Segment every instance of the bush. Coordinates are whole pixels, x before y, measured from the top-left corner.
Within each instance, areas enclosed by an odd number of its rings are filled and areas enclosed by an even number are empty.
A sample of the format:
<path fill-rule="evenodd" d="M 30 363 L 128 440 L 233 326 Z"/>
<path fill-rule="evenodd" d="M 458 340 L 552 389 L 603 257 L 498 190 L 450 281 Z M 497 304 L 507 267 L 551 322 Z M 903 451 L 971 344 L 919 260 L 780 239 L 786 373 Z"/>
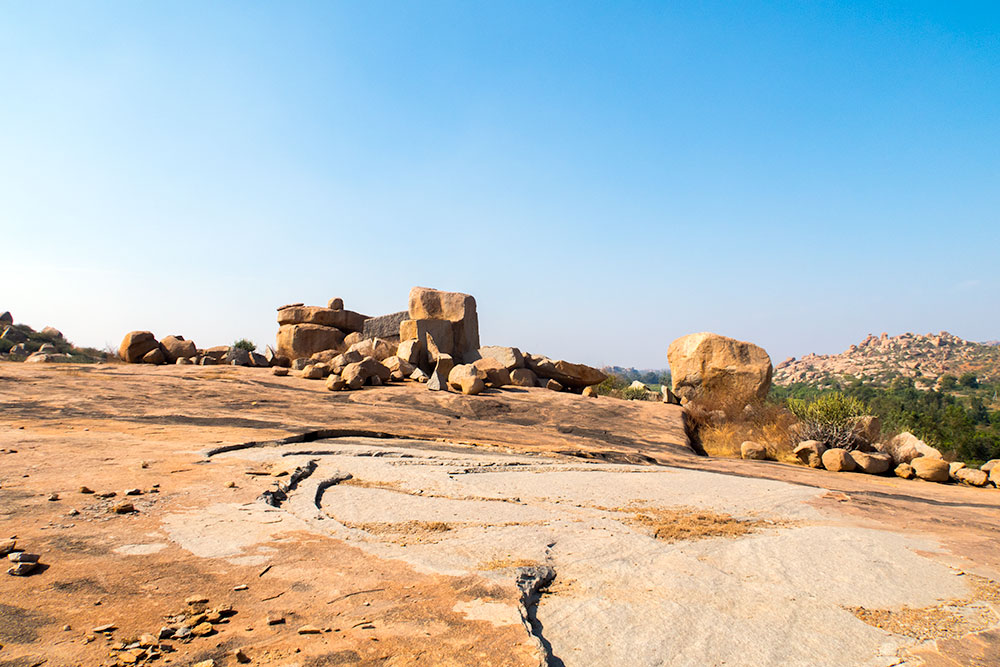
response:
<path fill-rule="evenodd" d="M 856 449 L 861 441 L 860 433 L 861 429 L 860 418 L 870 413 L 867 405 L 861 400 L 846 396 L 839 392 L 833 392 L 819 396 L 812 401 L 790 398 L 787 402 L 787 408 L 804 424 L 801 432 L 802 438 L 820 441 L 830 447 L 837 447 L 852 450 Z"/>
<path fill-rule="evenodd" d="M 975 374 L 976 373 L 968 372 L 962 375 L 958 380 L 958 384 L 964 387 L 971 388 L 979 388 L 979 383 L 977 377 Z"/>
<path fill-rule="evenodd" d="M 955 389 L 957 385 L 957 378 L 953 375 L 949 374 L 945 374 L 941 376 L 939 382 L 939 386 L 942 391 L 946 391 Z"/>
<path fill-rule="evenodd" d="M 646 400 L 648 396 L 649 392 L 645 387 L 626 387 L 621 393 L 624 400 Z"/>
<path fill-rule="evenodd" d="M 255 352 L 257 348 L 256 344 L 249 340 L 244 338 L 237 341 L 233 343 L 232 347 L 236 349 L 240 349 L 245 350 L 249 352 Z"/>

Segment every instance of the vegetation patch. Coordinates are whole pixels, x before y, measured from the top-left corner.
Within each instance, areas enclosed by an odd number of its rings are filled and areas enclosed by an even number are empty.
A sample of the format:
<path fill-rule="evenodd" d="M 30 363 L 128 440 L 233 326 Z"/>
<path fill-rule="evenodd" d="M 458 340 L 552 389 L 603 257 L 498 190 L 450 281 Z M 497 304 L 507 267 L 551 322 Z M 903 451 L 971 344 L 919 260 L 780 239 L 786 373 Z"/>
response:
<path fill-rule="evenodd" d="M 775 522 L 757 519 L 738 519 L 729 514 L 685 507 L 673 508 L 662 508 L 633 505 L 628 507 L 609 510 L 626 514 L 625 523 L 642 527 L 649 530 L 656 539 L 671 542 L 687 541 L 714 538 L 734 538 L 756 532 L 766 527 L 779 525 Z"/>

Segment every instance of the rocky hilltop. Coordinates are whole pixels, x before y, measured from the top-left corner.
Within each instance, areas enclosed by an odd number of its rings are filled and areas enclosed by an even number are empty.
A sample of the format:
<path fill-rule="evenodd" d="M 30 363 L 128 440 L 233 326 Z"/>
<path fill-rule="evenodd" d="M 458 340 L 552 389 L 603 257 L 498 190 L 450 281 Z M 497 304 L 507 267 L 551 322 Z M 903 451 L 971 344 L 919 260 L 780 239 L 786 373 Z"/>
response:
<path fill-rule="evenodd" d="M 941 376 L 948 374 L 957 376 L 969 372 L 976 374 L 980 381 L 1000 378 L 1000 348 L 994 345 L 969 341 L 943 331 L 937 334 L 924 335 L 908 333 L 890 337 L 886 332 L 877 337 L 871 334 L 858 344 L 852 344 L 844 353 L 829 355 L 808 354 L 799 359 L 789 358 L 777 365 L 774 375 L 775 384 L 786 386 L 797 382 L 820 383 L 847 375 L 885 382 L 901 376 L 925 380 L 921 384 L 928 387 L 934 386 Z"/>

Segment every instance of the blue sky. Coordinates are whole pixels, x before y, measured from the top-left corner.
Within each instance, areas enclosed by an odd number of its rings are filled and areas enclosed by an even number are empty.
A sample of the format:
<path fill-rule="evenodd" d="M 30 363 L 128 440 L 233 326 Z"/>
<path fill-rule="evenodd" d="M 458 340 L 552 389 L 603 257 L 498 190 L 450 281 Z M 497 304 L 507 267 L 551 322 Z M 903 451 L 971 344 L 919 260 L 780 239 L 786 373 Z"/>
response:
<path fill-rule="evenodd" d="M 80 345 L 116 344 L 129 329 L 182 334 L 207 347 L 247 336 L 262 345 L 274 339 L 274 307 L 294 300 L 323 305 L 333 295 L 367 315 L 402 310 L 413 284 L 467 292 L 477 296 L 483 341 L 588 363 L 662 368 L 671 339 L 705 329 L 762 344 L 774 358 L 841 351 L 869 333 L 947 330 L 973 340 L 1000 338 L 1000 10 L 996 3 L 704 2 L 699 3 L 171 2 L 0 2 L 0 261 L 5 277 L 0 306 L 32 326 L 55 325 Z"/>

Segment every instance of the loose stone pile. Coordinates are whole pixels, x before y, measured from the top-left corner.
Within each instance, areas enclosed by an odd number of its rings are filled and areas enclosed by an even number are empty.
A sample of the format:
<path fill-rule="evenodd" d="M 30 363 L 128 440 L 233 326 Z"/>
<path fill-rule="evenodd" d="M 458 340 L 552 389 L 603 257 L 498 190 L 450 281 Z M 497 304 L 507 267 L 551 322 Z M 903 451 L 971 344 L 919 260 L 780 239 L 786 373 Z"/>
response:
<path fill-rule="evenodd" d="M 5 556 L 13 565 L 7 570 L 7 574 L 14 576 L 26 576 L 30 574 L 38 568 L 40 556 L 36 554 L 29 553 L 18 547 L 15 538 L 0 542 L 0 557 Z"/>

